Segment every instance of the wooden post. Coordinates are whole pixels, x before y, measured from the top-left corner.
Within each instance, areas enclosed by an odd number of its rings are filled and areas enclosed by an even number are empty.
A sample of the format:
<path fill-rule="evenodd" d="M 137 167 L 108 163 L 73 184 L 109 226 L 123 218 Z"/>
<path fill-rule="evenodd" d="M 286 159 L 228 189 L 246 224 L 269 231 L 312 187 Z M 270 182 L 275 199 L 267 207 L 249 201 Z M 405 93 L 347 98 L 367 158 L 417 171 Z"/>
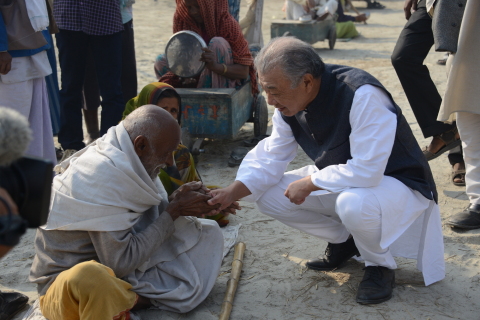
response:
<path fill-rule="evenodd" d="M 246 246 L 243 242 L 239 242 L 235 247 L 234 255 L 230 277 L 227 283 L 227 288 L 221 310 L 219 320 L 228 320 L 230 316 L 233 307 L 233 303 L 234 297 L 236 292 L 242 269 L 243 263 L 243 259 Z"/>

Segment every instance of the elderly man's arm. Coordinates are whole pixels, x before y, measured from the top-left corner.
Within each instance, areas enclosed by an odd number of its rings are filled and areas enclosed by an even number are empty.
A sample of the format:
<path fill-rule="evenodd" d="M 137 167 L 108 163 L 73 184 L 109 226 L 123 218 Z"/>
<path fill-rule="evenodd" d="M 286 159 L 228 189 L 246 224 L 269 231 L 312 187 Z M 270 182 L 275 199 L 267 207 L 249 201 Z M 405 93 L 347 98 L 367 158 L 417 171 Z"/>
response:
<path fill-rule="evenodd" d="M 116 276 L 120 278 L 125 276 L 132 272 L 144 263 L 164 242 L 167 239 L 174 233 L 175 229 L 172 218 L 167 212 L 163 212 L 153 223 L 140 233 L 133 234 L 131 229 L 111 232 L 89 232 L 91 238 L 99 259 L 99 262 L 109 267 L 114 271 Z"/>
<path fill-rule="evenodd" d="M 124 277 L 136 269 L 149 259 L 152 254 L 172 235 L 175 230 L 173 221 L 182 216 L 195 216 L 199 217 L 208 214 L 213 213 L 220 205 L 212 206 L 207 204 L 207 200 L 212 197 L 202 192 L 203 186 L 201 182 L 192 182 L 182 186 L 171 196 L 173 196 L 165 211 L 153 223 L 140 233 L 134 234 L 130 229 L 121 231 L 111 232 L 89 232 L 100 262 L 113 269 L 117 277 Z"/>

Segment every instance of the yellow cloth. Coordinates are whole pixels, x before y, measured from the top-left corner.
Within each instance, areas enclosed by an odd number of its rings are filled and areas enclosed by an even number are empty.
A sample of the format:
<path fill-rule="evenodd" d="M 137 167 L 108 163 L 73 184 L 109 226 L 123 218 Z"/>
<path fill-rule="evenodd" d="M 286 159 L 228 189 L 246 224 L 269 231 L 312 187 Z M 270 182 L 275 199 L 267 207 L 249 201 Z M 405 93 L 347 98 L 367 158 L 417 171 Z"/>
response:
<path fill-rule="evenodd" d="M 133 288 L 129 283 L 117 278 L 111 269 L 95 261 L 88 261 L 76 265 L 68 270 L 61 272 L 47 291 L 45 295 L 40 297 L 40 308 L 44 316 L 50 320 L 75 320 L 79 319 L 86 320 L 124 320 L 129 319 L 129 310 L 135 305 L 138 295 L 129 289 Z"/>

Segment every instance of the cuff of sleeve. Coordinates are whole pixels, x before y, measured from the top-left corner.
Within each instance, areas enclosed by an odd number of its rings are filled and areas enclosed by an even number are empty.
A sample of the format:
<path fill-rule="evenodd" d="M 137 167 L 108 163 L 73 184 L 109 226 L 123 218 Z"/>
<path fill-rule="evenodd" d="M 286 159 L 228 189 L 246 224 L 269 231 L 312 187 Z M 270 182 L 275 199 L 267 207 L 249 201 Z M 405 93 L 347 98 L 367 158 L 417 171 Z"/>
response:
<path fill-rule="evenodd" d="M 164 230 L 171 230 L 171 231 L 170 235 L 174 233 L 175 231 L 175 227 L 173 219 L 167 211 L 163 211 L 154 223 L 161 225 Z"/>

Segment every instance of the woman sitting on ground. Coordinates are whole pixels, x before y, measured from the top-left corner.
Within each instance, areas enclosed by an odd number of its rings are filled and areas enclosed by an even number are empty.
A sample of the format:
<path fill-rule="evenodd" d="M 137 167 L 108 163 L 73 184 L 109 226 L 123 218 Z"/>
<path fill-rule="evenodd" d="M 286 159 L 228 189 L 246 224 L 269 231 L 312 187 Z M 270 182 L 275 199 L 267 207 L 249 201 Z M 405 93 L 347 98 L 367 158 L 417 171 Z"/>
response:
<path fill-rule="evenodd" d="M 174 33 L 185 30 L 193 31 L 202 37 L 208 45 L 204 50 L 201 60 L 205 62 L 205 68 L 198 78 L 192 79 L 182 79 L 168 70 L 164 54 L 158 56 L 155 63 L 155 73 L 160 82 L 165 82 L 177 88 L 183 87 L 204 88 L 234 88 L 241 85 L 241 81 L 251 77 L 253 91 L 256 92 L 256 77 L 253 67 L 253 59 L 248 44 L 241 31 L 239 24 L 231 15 L 228 8 L 228 1 L 208 0 L 176 0 L 176 11 L 174 15 L 173 28 Z"/>
<path fill-rule="evenodd" d="M 143 88 L 137 97 L 133 98 L 127 102 L 123 115 L 123 119 L 134 110 L 139 107 L 148 104 L 154 104 L 166 110 L 176 119 L 180 126 L 181 120 L 181 98 L 174 88 L 165 83 L 157 82 L 153 82 Z M 159 177 L 166 191 L 169 196 L 183 184 L 193 181 L 201 181 L 201 180 L 195 167 L 195 163 L 191 154 L 186 146 L 179 144 L 176 151 L 172 154 L 174 162 L 172 166 L 168 166 L 160 170 Z M 224 226 L 230 222 L 224 218 L 228 215 L 228 210 L 206 218 L 216 220 L 219 225 Z"/>

